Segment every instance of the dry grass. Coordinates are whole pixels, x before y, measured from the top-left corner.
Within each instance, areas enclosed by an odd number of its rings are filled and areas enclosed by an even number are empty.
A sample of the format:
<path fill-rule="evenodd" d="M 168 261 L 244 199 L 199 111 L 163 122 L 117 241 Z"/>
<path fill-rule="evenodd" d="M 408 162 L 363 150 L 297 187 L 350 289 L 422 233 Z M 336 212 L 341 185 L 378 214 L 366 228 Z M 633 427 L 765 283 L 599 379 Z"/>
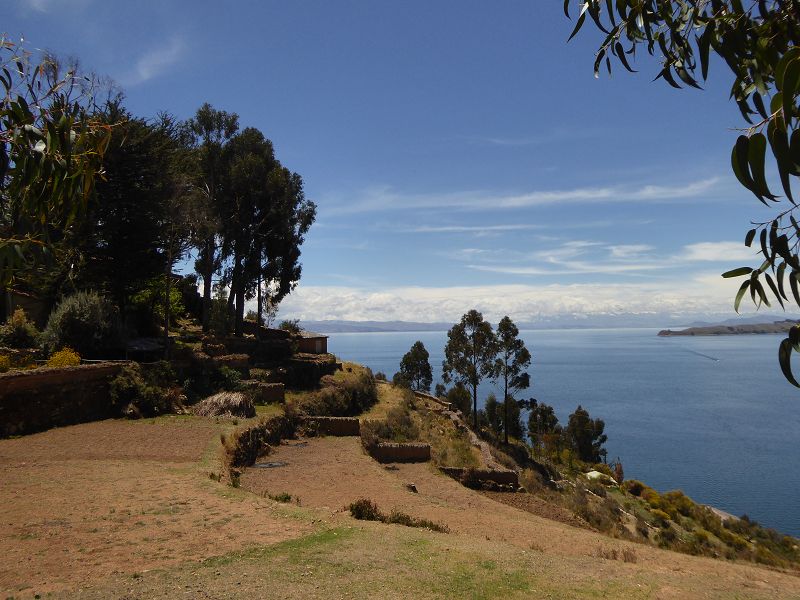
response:
<path fill-rule="evenodd" d="M 361 420 L 385 420 L 390 410 L 400 405 L 407 396 L 408 391 L 394 386 L 390 384 L 378 384 L 377 388 L 378 394 L 378 402 L 367 411 L 360 416 Z"/>
<path fill-rule="evenodd" d="M 228 417 L 251 418 L 256 416 L 256 411 L 252 401 L 247 394 L 240 392 L 220 392 L 203 400 L 192 407 L 192 413 L 197 416 L 212 417 Z"/>
<path fill-rule="evenodd" d="M 482 465 L 480 453 L 470 442 L 466 432 L 458 431 L 449 419 L 433 411 L 415 414 L 420 431 L 420 441 L 429 443 L 431 447 L 431 456 L 434 463 L 440 466 L 467 468 L 471 467 L 478 468 Z"/>

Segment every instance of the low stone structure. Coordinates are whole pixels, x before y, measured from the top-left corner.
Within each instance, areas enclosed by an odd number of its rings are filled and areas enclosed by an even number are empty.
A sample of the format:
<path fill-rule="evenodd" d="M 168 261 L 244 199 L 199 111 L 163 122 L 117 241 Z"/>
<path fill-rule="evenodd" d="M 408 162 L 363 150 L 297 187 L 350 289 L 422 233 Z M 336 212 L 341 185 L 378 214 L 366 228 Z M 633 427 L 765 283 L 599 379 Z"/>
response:
<path fill-rule="evenodd" d="M 515 488 L 519 487 L 518 475 L 516 471 L 504 469 L 474 469 L 450 467 L 440 467 L 441 471 L 451 477 L 460 481 L 467 479 L 472 479 L 480 483 L 489 482 L 504 486 L 511 486 Z"/>
<path fill-rule="evenodd" d="M 430 445 L 426 443 L 378 443 L 370 449 L 370 455 L 377 461 L 382 463 L 405 462 L 425 462 L 430 460 L 431 456 L 431 452 Z"/>
<path fill-rule="evenodd" d="M 315 431 L 317 434 L 335 436 L 360 436 L 360 423 L 358 418 L 350 417 L 308 416 L 303 419 L 303 423 L 306 429 Z"/>
<path fill-rule="evenodd" d="M 323 354 L 319 355 L 297 353 L 288 361 L 287 370 L 287 379 L 286 383 L 291 387 L 304 388 L 312 388 L 317 386 L 321 378 L 326 375 L 331 375 L 341 368 L 341 363 L 337 363 L 335 356 L 330 354 Z"/>
<path fill-rule="evenodd" d="M 283 383 L 267 383 L 262 381 L 252 380 L 246 380 L 241 382 L 244 389 L 255 404 L 268 404 L 283 403 L 285 400 L 285 387 Z"/>
<path fill-rule="evenodd" d="M 42 368 L 24 371 L 12 371 L 0 375 L 0 437 L 33 433 L 53 427 L 80 423 L 117 416 L 117 408 L 112 406 L 109 393 L 110 382 L 120 371 L 125 362 L 114 362 L 58 368 Z"/>

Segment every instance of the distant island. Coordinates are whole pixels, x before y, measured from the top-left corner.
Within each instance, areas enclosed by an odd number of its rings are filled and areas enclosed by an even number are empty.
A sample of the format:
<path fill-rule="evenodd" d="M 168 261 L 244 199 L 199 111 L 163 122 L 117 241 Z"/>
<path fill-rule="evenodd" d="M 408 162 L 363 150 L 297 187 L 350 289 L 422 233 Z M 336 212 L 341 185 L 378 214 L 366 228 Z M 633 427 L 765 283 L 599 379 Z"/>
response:
<path fill-rule="evenodd" d="M 673 330 L 667 329 L 659 331 L 658 336 L 664 337 L 675 336 L 701 336 L 724 335 L 765 334 L 787 334 L 791 327 L 798 324 L 798 321 L 788 319 L 784 320 L 765 323 L 730 325 L 726 324 L 692 327 L 681 330 Z"/>

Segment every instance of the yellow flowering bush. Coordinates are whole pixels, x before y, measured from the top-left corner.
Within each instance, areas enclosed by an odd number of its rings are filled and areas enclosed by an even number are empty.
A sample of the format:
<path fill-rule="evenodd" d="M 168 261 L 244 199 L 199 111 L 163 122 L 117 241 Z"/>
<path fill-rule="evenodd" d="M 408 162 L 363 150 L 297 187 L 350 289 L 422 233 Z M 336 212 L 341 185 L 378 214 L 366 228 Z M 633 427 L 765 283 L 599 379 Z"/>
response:
<path fill-rule="evenodd" d="M 68 347 L 66 347 L 56 352 L 48 359 L 47 364 L 48 367 L 63 367 L 80 365 L 81 359 L 79 354 L 74 350 Z"/>

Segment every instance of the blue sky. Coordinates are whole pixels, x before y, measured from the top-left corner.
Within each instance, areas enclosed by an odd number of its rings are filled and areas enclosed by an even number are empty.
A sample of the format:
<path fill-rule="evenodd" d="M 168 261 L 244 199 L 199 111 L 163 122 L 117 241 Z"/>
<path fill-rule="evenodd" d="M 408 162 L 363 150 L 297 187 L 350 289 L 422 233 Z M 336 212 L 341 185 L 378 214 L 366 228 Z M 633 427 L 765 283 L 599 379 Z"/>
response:
<path fill-rule="evenodd" d="M 735 105 L 728 100 L 730 77 L 722 64 L 714 64 L 705 91 L 675 90 L 654 79 L 656 62 L 640 55 L 639 74 L 592 75 L 593 56 L 601 36 L 589 26 L 567 45 L 572 25 L 563 15 L 560 2 L 522 1 L 377 2 L 373 1 L 132 2 L 89 0 L 12 0 L 0 6 L 0 20 L 11 39 L 24 35 L 29 46 L 79 58 L 83 68 L 113 77 L 125 90 L 130 111 L 146 117 L 165 110 L 186 119 L 204 102 L 239 114 L 242 125 L 258 127 L 273 141 L 282 163 L 304 176 L 307 195 L 319 205 L 318 218 L 303 249 L 303 281 L 282 308 L 282 316 L 316 319 L 451 321 L 475 306 L 495 320 L 507 313 L 517 320 L 586 319 L 611 314 L 652 314 L 656 318 L 729 318 L 736 284 L 718 277 L 727 269 L 757 262 L 741 242 L 751 220 L 767 220 L 772 214 L 737 184 L 729 168 L 730 148 L 742 123 Z"/>

